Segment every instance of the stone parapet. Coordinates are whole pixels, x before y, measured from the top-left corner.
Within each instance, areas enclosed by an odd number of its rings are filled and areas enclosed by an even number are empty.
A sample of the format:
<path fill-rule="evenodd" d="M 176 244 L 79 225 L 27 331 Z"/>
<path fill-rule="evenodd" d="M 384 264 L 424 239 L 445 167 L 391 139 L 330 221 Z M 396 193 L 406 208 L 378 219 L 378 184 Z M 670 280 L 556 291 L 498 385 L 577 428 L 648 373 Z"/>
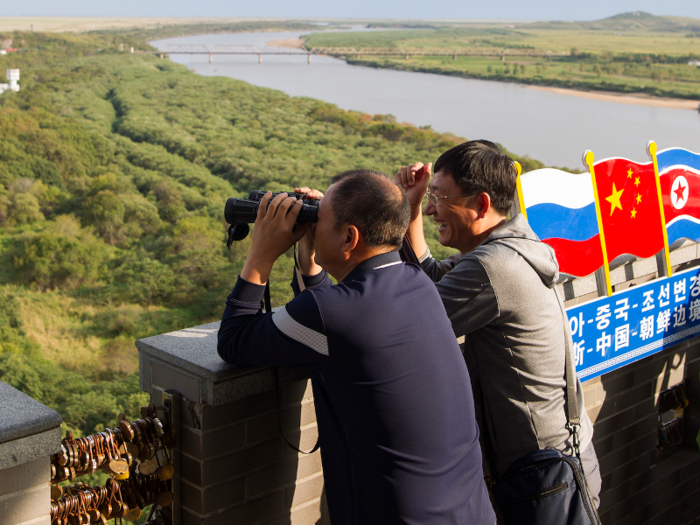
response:
<path fill-rule="evenodd" d="M 318 436 L 312 390 L 307 371 L 281 367 L 277 375 L 272 368 L 241 367 L 224 363 L 215 350 L 219 322 L 136 341 L 140 357 L 141 388 L 151 394 L 153 402 L 160 404 L 165 391 L 177 391 L 182 397 L 180 404 L 180 444 L 174 451 L 177 491 L 180 495 L 175 524 L 253 524 L 282 523 L 307 524 L 328 522 L 323 493 L 324 485 L 319 452 L 301 455 L 284 442 L 280 429 L 288 441 L 298 448 L 307 451 L 313 448 Z"/>
<path fill-rule="evenodd" d="M 0 474 L 0 524 L 5 525 L 14 525 L 27 524 L 50 525 L 50 456 L 59 451 L 61 442 L 60 425 L 62 421 L 59 414 L 35 400 L 0 381 Z"/>

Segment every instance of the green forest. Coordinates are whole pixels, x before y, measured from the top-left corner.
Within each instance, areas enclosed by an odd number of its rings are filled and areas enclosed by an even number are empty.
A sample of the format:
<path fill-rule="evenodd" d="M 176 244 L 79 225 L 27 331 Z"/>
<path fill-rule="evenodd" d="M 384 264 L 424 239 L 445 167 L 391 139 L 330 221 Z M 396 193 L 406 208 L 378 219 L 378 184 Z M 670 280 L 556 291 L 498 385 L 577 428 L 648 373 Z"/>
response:
<path fill-rule="evenodd" d="M 134 417 L 147 398 L 139 389 L 136 339 L 217 320 L 246 255 L 250 241 L 243 241 L 226 250 L 225 199 L 246 196 L 251 189 L 287 190 L 303 184 L 325 190 L 331 176 L 347 169 L 365 167 L 393 173 L 402 165 L 419 160 L 430 161 L 464 139 L 398 122 L 391 115 L 366 115 L 307 98 L 296 98 L 229 78 L 202 77 L 155 54 L 144 38 L 168 35 L 166 28 L 148 34 L 107 31 L 77 34 L 12 33 L 0 35 L 0 41 L 11 41 L 20 51 L 0 56 L 0 69 L 21 68 L 21 92 L 0 95 L 0 379 L 58 411 L 77 437 L 113 425 L 120 411 Z M 278 261 L 271 280 L 273 304 L 282 304 L 289 299 L 292 259 L 290 254 Z M 437 243 L 433 222 L 426 223 L 432 251 L 439 256 L 449 253 Z M 521 160 L 527 170 L 543 166 L 527 157 Z M 120 44 L 137 49 L 137 53 L 119 52 Z"/>
<path fill-rule="evenodd" d="M 376 28 L 393 26 L 392 31 L 314 33 L 306 37 L 305 48 L 330 47 L 352 48 L 356 50 L 377 48 L 403 50 L 395 55 L 347 54 L 347 62 L 359 65 L 537 85 L 700 100 L 700 66 L 688 64 L 700 60 L 700 20 L 658 16 L 636 11 L 592 22 L 489 23 L 405 22 L 390 24 L 373 24 Z M 490 52 L 493 56 L 417 56 L 410 53 L 422 51 Z M 527 56 L 529 52 L 540 56 Z"/>

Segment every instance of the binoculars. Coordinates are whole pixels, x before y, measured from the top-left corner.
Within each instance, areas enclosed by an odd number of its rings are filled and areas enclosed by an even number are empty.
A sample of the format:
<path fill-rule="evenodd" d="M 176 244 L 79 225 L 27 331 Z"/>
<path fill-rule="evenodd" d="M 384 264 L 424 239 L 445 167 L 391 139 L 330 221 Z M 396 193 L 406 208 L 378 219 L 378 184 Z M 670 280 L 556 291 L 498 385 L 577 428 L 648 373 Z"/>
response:
<path fill-rule="evenodd" d="M 260 202 L 267 192 L 260 190 L 254 190 L 249 193 L 248 199 L 229 198 L 226 203 L 224 213 L 226 221 L 230 226 L 227 247 L 229 247 L 233 241 L 239 241 L 245 238 L 249 232 L 249 224 L 255 222 Z M 298 199 L 304 200 L 301 210 L 297 219 L 297 224 L 312 223 L 317 222 L 318 218 L 318 200 L 308 199 L 305 194 L 301 193 L 288 192 L 288 196 Z M 272 193 L 270 201 L 279 194 L 284 192 Z"/>

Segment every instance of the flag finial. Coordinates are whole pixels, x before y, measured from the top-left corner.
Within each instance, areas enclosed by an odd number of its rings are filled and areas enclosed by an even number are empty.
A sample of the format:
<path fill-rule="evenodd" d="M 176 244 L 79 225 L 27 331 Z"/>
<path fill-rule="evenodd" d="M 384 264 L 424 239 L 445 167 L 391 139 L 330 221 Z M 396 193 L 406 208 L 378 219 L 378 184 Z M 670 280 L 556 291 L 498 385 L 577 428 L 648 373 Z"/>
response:
<path fill-rule="evenodd" d="M 654 140 L 650 140 L 647 144 L 646 149 L 646 151 L 649 157 L 653 160 L 653 159 L 657 152 L 657 145 Z"/>

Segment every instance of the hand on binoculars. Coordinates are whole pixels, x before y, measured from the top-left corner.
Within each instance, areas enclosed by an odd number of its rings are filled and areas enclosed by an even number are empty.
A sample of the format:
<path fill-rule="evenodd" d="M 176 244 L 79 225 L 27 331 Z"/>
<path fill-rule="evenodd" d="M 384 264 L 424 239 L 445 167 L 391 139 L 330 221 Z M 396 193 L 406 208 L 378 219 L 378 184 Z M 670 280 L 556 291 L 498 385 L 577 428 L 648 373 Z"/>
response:
<path fill-rule="evenodd" d="M 315 263 L 315 252 L 313 231 L 311 225 L 308 225 L 306 234 L 299 242 L 297 258 L 297 262 L 303 275 L 311 276 L 319 273 L 323 269 Z M 304 193 L 308 199 L 318 200 L 319 201 L 323 199 L 324 195 L 321 191 L 306 187 L 293 188 L 295 193 Z"/>
<path fill-rule="evenodd" d="M 320 191 L 315 189 L 311 189 L 307 187 L 300 187 L 298 188 L 294 188 L 294 193 L 304 193 L 308 199 L 317 200 L 321 200 L 325 195 Z"/>
<path fill-rule="evenodd" d="M 266 284 L 275 261 L 306 234 L 306 225 L 294 226 L 302 207 L 302 202 L 283 194 L 277 195 L 270 203 L 271 191 L 262 198 L 258 207 L 257 216 L 253 230 L 251 246 L 241 277 L 254 284 Z"/>

